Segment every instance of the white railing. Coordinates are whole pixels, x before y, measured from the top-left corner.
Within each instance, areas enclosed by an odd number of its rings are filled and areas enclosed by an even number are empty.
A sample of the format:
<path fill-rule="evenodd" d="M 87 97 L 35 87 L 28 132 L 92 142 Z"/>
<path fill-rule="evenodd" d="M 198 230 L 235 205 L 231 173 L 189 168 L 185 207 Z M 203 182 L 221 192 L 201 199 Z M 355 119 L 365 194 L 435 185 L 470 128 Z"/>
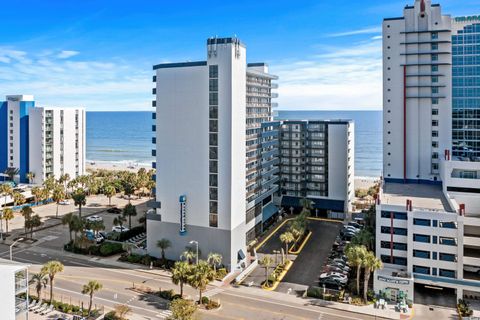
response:
<path fill-rule="evenodd" d="M 238 283 L 242 282 L 258 265 L 258 260 L 259 259 L 255 260 L 245 269 L 235 278 L 235 282 Z"/>

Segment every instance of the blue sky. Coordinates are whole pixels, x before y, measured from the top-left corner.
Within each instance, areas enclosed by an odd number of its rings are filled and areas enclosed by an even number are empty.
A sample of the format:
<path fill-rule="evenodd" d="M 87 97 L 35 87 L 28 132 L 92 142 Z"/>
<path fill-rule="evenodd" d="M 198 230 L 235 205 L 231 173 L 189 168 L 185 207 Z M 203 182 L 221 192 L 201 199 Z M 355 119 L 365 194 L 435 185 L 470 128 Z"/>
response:
<path fill-rule="evenodd" d="M 325 109 L 330 110 L 381 109 L 381 49 L 380 28 L 383 17 L 401 16 L 403 5 L 414 1 L 380 0 L 299 0 L 187 1 L 65 0 L 21 0 L 2 3 L 2 18 L 0 22 L 0 96 L 19 93 L 34 94 L 39 105 L 60 106 L 83 106 L 90 110 L 151 110 L 152 65 L 157 63 L 190 60 L 205 60 L 205 40 L 212 36 L 239 36 L 247 45 L 249 62 L 264 61 L 269 63 L 272 72 L 280 76 L 280 109 Z M 445 12 L 455 15 L 480 13 L 479 0 L 440 0 Z"/>

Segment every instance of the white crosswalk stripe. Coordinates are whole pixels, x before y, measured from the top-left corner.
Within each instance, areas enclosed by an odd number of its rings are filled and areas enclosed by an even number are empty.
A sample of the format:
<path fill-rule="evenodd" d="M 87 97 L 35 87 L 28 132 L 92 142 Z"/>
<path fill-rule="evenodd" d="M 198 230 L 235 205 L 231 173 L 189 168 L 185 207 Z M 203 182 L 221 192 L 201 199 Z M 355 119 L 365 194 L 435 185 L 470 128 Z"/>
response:
<path fill-rule="evenodd" d="M 215 288 L 217 289 L 213 289 L 204 293 L 202 296 L 206 297 L 210 297 L 209 298 L 213 296 L 221 293 L 226 290 L 219 288 Z"/>
<path fill-rule="evenodd" d="M 162 311 L 158 314 L 156 315 L 158 318 L 165 319 L 171 316 L 172 314 L 173 313 L 169 310 L 164 310 Z"/>

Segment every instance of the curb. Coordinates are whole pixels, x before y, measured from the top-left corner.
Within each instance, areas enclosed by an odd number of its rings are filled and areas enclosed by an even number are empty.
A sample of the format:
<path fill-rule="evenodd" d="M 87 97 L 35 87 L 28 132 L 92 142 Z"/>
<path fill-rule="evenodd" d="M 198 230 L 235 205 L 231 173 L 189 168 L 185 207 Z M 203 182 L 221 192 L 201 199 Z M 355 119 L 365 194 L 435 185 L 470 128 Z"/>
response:
<path fill-rule="evenodd" d="M 278 286 L 281 282 L 293 264 L 293 262 L 289 260 L 287 265 L 280 275 L 279 276 L 276 281 L 273 285 L 272 287 L 264 287 L 262 284 L 262 289 L 268 291 L 274 291 Z"/>
<path fill-rule="evenodd" d="M 312 235 L 313 234 L 310 230 L 308 234 L 301 245 L 297 251 L 293 251 L 290 249 L 288 253 L 291 254 L 298 255 L 303 249 Z"/>

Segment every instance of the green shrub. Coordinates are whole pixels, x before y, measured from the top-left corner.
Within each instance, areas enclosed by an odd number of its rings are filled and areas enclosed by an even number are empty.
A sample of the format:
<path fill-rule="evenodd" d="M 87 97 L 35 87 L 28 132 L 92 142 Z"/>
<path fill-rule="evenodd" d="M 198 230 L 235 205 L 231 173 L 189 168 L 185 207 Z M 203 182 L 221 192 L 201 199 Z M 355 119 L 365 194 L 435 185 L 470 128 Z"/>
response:
<path fill-rule="evenodd" d="M 101 256 L 109 256 L 123 252 L 124 252 L 122 244 L 118 243 L 106 242 L 100 246 L 99 252 Z"/>
<path fill-rule="evenodd" d="M 220 304 L 218 302 L 211 300 L 206 304 L 205 303 L 205 308 L 208 310 L 216 309 L 220 307 Z"/>
<path fill-rule="evenodd" d="M 208 297 L 204 296 L 203 298 L 202 296 L 201 303 L 204 304 L 208 304 L 210 300 Z"/>
<path fill-rule="evenodd" d="M 224 268 L 219 268 L 221 269 L 217 269 L 216 279 L 220 279 L 220 280 L 224 278 L 227 274 L 227 270 Z"/>
<path fill-rule="evenodd" d="M 323 294 L 323 289 L 318 287 L 309 287 L 307 290 L 307 297 L 318 298 L 322 298 Z"/>
<path fill-rule="evenodd" d="M 158 294 L 160 297 L 166 300 L 172 301 L 176 295 L 174 291 L 175 290 L 163 290 L 165 291 L 160 291 Z"/>

